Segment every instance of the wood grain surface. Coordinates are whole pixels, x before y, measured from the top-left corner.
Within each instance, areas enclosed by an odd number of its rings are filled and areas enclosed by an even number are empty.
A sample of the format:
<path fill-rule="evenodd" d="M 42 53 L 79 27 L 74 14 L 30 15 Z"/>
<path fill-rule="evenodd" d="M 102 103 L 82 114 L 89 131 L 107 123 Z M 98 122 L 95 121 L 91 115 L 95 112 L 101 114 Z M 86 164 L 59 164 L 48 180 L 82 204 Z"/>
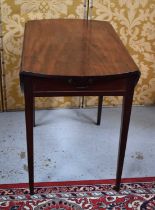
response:
<path fill-rule="evenodd" d="M 26 23 L 24 39 L 23 52 L 22 58 L 21 73 L 26 74 L 53 76 L 102 76 L 124 74 L 138 71 L 138 68 L 119 38 L 112 26 L 107 21 L 95 21 L 59 19 L 60 20 L 38 20 L 30 21 Z"/>

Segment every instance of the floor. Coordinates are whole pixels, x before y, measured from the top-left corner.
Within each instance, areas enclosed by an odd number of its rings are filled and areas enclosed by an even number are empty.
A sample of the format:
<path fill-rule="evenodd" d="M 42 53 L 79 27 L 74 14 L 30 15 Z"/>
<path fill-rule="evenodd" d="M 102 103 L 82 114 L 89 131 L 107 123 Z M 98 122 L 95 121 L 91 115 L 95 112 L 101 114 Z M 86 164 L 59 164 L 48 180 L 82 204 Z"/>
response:
<path fill-rule="evenodd" d="M 95 125 L 97 109 L 63 109 L 36 111 L 36 126 L 34 130 L 35 154 L 35 182 L 50 181 L 79 180 L 110 179 L 115 177 L 120 126 L 121 112 L 121 108 L 108 108 L 104 107 L 102 115 L 102 122 L 100 126 Z M 123 173 L 123 177 L 136 177 L 155 176 L 155 106 L 153 107 L 133 107 L 132 113 L 125 160 Z M 0 113 L 0 183 L 13 183 L 28 182 L 27 169 L 27 165 L 26 144 L 25 135 L 24 112 L 9 112 L 5 113 Z"/>

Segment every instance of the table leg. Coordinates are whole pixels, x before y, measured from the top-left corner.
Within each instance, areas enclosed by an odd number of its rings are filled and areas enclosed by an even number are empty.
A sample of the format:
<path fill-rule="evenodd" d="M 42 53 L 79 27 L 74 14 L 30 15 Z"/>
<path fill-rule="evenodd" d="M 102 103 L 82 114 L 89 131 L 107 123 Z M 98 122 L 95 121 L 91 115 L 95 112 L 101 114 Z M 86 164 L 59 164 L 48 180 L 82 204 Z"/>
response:
<path fill-rule="evenodd" d="M 126 147 L 127 141 L 128 132 L 130 119 L 132 105 L 133 97 L 133 91 L 127 94 L 123 97 L 122 114 L 121 126 L 120 135 L 119 145 L 118 158 L 117 166 L 116 179 L 116 183 L 115 190 L 119 191 L 118 190 L 120 189 L 120 185 L 122 173 L 124 160 Z"/>
<path fill-rule="evenodd" d="M 103 96 L 99 96 L 98 99 L 98 108 L 97 121 L 97 125 L 100 125 L 101 120 L 102 108 L 103 100 Z"/>
<path fill-rule="evenodd" d="M 33 97 L 33 127 L 35 127 L 35 97 Z"/>
<path fill-rule="evenodd" d="M 85 99 L 83 95 L 82 97 L 82 101 L 80 106 L 82 107 L 80 108 L 84 108 L 84 99 Z"/>
<path fill-rule="evenodd" d="M 33 100 L 32 87 L 31 89 L 30 84 L 25 84 L 24 88 L 25 102 L 25 111 L 26 129 L 27 147 L 28 163 L 29 181 L 30 193 L 31 195 L 34 194 L 34 169 L 33 165 L 34 160 L 33 159 L 33 106 Z"/>

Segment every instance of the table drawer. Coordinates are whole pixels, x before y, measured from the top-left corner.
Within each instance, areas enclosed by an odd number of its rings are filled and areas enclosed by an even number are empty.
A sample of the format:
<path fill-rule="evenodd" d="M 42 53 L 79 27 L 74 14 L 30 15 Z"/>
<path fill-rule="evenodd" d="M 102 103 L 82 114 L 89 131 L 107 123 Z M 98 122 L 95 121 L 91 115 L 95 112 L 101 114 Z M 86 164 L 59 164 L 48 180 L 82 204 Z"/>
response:
<path fill-rule="evenodd" d="M 51 93 L 49 92 L 62 93 L 63 96 L 65 92 L 68 92 L 80 94 L 89 93 L 89 92 L 95 95 L 96 95 L 96 92 L 107 92 L 107 94 L 111 92 L 115 95 L 115 92 L 120 92 L 121 94 L 126 91 L 127 83 L 127 79 L 125 78 L 116 79 L 90 78 L 50 78 L 52 79 L 46 78 L 33 78 L 33 89 L 34 93 L 46 93 L 44 92 Z"/>

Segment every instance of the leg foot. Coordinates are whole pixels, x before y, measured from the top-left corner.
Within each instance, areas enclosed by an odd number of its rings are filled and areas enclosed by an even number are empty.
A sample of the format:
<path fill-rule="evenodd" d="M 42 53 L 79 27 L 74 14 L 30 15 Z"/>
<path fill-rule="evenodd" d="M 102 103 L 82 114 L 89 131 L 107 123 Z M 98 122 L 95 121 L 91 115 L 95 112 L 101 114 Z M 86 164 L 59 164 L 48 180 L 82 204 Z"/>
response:
<path fill-rule="evenodd" d="M 119 192 L 120 188 L 120 185 L 117 186 L 116 184 L 113 188 L 113 190 L 116 190 L 114 191 Z"/>

